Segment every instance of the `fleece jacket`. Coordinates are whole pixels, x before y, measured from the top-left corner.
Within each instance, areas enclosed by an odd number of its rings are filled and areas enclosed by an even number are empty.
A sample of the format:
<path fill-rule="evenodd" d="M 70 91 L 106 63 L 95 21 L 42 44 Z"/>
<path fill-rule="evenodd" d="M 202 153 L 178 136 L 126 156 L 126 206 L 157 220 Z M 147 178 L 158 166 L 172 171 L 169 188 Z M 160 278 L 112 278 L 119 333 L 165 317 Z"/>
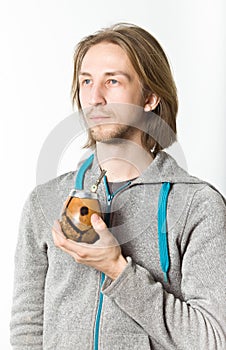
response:
<path fill-rule="evenodd" d="M 129 263 L 115 281 L 93 268 L 77 263 L 70 255 L 55 247 L 52 237 L 51 230 L 54 220 L 60 217 L 62 206 L 74 184 L 77 171 L 69 172 L 35 188 L 27 200 L 22 214 L 15 257 L 15 277 L 11 324 L 11 342 L 13 350 L 151 350 L 226 350 L 226 295 L 225 291 L 226 279 L 226 208 L 224 198 L 211 185 L 190 175 L 178 165 L 174 159 L 165 152 L 161 151 L 146 170 L 141 175 L 115 194 L 109 203 L 104 183 L 99 184 L 98 193 L 103 213 L 110 209 L 109 229 L 121 245 L 122 253 Z M 169 182 L 171 186 L 167 203 L 167 240 L 169 259 L 168 279 L 165 281 L 160 262 L 158 240 L 158 204 L 161 187 L 163 182 Z M 84 174 L 84 189 L 89 190 L 100 174 L 98 162 L 95 154 L 92 164 Z"/>

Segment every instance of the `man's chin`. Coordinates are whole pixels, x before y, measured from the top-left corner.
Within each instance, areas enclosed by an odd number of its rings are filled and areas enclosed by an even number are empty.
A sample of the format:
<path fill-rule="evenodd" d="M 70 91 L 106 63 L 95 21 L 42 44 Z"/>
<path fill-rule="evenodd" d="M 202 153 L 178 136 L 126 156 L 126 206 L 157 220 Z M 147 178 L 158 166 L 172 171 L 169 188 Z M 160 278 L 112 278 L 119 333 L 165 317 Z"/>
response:
<path fill-rule="evenodd" d="M 131 130 L 130 126 L 124 125 L 117 125 L 117 127 L 108 125 L 109 126 L 102 127 L 104 126 L 99 127 L 95 127 L 90 130 L 92 138 L 97 142 L 110 143 L 118 143 L 120 139 L 124 139 L 131 131 Z"/>
<path fill-rule="evenodd" d="M 124 139 L 118 138 L 110 138 L 108 139 L 104 138 L 106 139 L 101 139 L 95 140 L 96 142 L 105 144 L 112 145 L 120 144 L 123 140 Z"/>
<path fill-rule="evenodd" d="M 98 134 L 98 135 L 94 133 L 91 133 L 91 135 L 94 141 L 102 143 L 111 144 L 118 142 L 117 143 L 119 142 L 119 138 L 117 136 L 113 135 L 102 135 Z"/>

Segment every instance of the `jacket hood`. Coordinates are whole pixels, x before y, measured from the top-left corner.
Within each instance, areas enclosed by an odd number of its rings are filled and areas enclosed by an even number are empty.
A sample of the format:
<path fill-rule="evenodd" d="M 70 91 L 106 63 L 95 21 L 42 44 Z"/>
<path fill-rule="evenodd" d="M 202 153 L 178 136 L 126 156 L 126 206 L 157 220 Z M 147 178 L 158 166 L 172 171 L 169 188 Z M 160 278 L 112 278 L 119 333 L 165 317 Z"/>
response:
<path fill-rule="evenodd" d="M 207 184 L 207 182 L 200 179 L 196 177 L 189 175 L 188 172 L 179 166 L 174 158 L 164 151 L 160 151 L 151 163 L 147 168 L 137 179 L 133 181 L 134 184 L 143 183 L 157 183 L 169 182 L 172 183 L 180 183 L 201 184 Z M 91 174 L 95 174 L 95 177 L 99 175 L 100 171 L 98 163 L 97 155 L 95 151 L 94 155 L 94 159 L 91 170 Z"/>
<path fill-rule="evenodd" d="M 149 166 L 141 175 L 137 180 L 137 182 L 161 183 L 165 182 L 176 183 L 192 183 L 190 184 L 206 183 L 206 182 L 196 177 L 192 176 L 185 170 L 179 166 L 174 158 L 164 151 L 160 151 L 152 162 Z"/>

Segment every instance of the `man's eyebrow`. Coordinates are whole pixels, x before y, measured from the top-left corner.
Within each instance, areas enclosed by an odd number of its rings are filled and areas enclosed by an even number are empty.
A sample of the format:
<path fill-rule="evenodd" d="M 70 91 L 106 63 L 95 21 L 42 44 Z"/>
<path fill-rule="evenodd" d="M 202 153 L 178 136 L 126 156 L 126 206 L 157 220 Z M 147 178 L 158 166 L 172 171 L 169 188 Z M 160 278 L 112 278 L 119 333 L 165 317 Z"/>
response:
<path fill-rule="evenodd" d="M 79 76 L 83 75 L 81 76 L 92 76 L 90 73 L 86 72 L 80 72 L 79 75 Z"/>
<path fill-rule="evenodd" d="M 131 80 L 131 76 L 127 73 L 123 71 L 119 70 L 119 71 L 106 72 L 105 75 L 107 76 L 111 76 L 122 75 L 126 77 L 130 82 Z"/>
<path fill-rule="evenodd" d="M 106 76 L 112 76 L 121 75 L 125 76 L 130 82 L 132 80 L 130 75 L 127 73 L 123 71 L 119 70 L 120 71 L 116 71 L 106 72 L 103 74 Z M 87 76 L 91 77 L 92 75 L 90 73 L 86 72 L 81 72 L 80 71 L 79 76 Z"/>

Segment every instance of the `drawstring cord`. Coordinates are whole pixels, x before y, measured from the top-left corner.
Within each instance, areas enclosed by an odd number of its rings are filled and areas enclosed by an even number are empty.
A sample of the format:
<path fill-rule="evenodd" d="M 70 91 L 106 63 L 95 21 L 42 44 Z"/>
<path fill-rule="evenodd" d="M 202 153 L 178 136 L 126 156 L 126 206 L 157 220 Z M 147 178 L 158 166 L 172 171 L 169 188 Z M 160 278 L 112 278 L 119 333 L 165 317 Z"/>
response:
<path fill-rule="evenodd" d="M 158 236 L 159 250 L 160 262 L 161 268 L 164 274 L 164 281 L 167 282 L 168 278 L 167 274 L 169 269 L 169 256 L 168 247 L 167 226 L 167 202 L 169 193 L 171 186 L 172 185 L 168 182 L 164 183 L 163 182 L 160 192 L 158 206 Z"/>
<path fill-rule="evenodd" d="M 80 190 L 84 189 L 83 188 L 83 182 L 85 173 L 89 167 L 90 167 L 92 163 L 94 158 L 94 154 L 93 154 L 88 158 L 86 159 L 79 169 L 76 178 L 75 185 L 75 189 Z"/>

